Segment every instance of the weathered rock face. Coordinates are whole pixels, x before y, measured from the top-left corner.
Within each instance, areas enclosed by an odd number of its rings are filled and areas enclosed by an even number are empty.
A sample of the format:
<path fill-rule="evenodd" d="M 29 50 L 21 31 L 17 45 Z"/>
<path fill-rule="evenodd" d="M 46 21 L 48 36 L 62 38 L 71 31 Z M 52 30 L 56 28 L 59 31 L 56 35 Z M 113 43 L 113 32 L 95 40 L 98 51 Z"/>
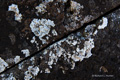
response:
<path fill-rule="evenodd" d="M 87 79 L 93 80 L 97 79 L 98 80 L 99 77 L 110 80 L 119 80 L 119 75 L 120 67 L 119 63 L 120 63 L 119 59 L 120 57 L 120 35 L 119 37 L 120 31 L 120 9 L 117 10 L 103 17 L 92 24 L 90 24 L 72 33 L 63 39 L 56 42 L 37 54 L 28 59 L 24 61 L 7 71 L 2 74 L 1 73 L 0 79 L 3 80 L 11 79 L 12 80 L 19 80 L 17 79 L 24 80 L 31 80 L 29 79 L 38 80 L 42 80 L 40 79 L 49 80 L 47 79 L 54 80 L 89 80 Z M 26 50 L 26 49 L 22 51 L 25 55 L 29 54 L 33 54 Z M 20 61 L 18 56 L 16 56 L 14 60 L 17 62 Z M 68 29 L 67 28 L 65 33 L 67 33 L 72 30 L 70 29 L 72 28 Z M 56 39 L 60 38 L 57 34 L 57 38 L 54 39 Z M 7 64 L 3 64 L 1 65 L 7 66 Z M 11 40 L 13 37 L 11 33 L 10 37 L 12 36 Z M 31 42 L 34 42 L 34 37 L 33 39 Z M 63 34 L 64 32 L 60 35 L 65 36 Z M 4 63 L 3 59 L 1 63 Z M 36 43 L 40 44 L 39 43 L 39 42 L 35 42 Z M 78 4 L 76 3 L 71 3 L 74 4 Z M 32 50 L 35 48 L 31 49 L 33 48 L 29 49 Z M 39 41 L 39 39 L 35 40 Z M 11 60 L 7 60 L 8 62 Z"/>
<path fill-rule="evenodd" d="M 8 1 L 1 1 L 0 4 L 0 28 L 0 57 L 6 64 L 7 62 L 7 66 L 2 64 L 2 67 L 4 67 L 0 72 L 4 71 L 7 68 L 19 62 L 27 57 L 32 55 L 36 52 L 42 49 L 65 36 L 75 30 L 81 27 L 85 23 L 87 23 L 97 18 L 103 14 L 116 7 L 120 4 L 120 1 L 118 0 L 96 0 L 98 1 L 90 0 L 86 0 L 82 1 L 78 0 L 54 0 L 56 1 L 50 0 L 41 1 L 35 0 L 29 1 L 25 0 L 19 1 L 10 0 Z M 85 44 L 83 43 L 82 43 L 83 45 Z"/>

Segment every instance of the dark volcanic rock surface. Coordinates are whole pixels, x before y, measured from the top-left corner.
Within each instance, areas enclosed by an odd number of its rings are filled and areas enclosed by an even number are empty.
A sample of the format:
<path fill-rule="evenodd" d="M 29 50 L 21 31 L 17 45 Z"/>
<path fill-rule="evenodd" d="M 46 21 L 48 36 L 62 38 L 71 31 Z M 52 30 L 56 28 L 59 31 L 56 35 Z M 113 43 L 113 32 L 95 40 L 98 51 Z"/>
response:
<path fill-rule="evenodd" d="M 30 0 L 26 0 L 18 1 L 11 0 L 7 1 L 0 1 L 0 46 L 0 57 L 2 61 L 7 63 L 3 67 L 3 63 L 1 69 L 0 73 L 1 72 L 3 71 L 7 68 L 14 65 L 15 64 L 38 51 L 41 50 L 52 43 L 61 38 L 66 36 L 66 35 L 79 28 L 85 23 L 87 23 L 97 18 L 103 14 L 116 7 L 120 4 L 120 1 L 118 0 L 96 0 L 98 1 L 92 0 L 83 0 L 85 1 L 76 0 L 70 1 L 72 0 L 55 0 L 50 2 L 45 0 L 45 1 L 34 0 L 28 1 Z M 41 40 L 39 35 L 39 37 L 35 35 L 30 27 L 31 22 L 35 19 L 34 18 L 42 20 L 43 19 L 47 20 L 46 21 L 45 25 L 46 24 L 48 19 L 54 23 L 55 25 L 54 27 L 50 26 L 50 30 L 45 32 L 45 29 L 40 28 L 39 30 L 44 30 L 42 35 L 42 39 Z M 8 9 L 11 4 L 15 4 L 18 5 L 19 13 L 22 14 L 22 20 L 20 21 L 15 20 L 15 14 L 19 15 L 13 11 L 9 11 Z M 38 12 L 36 6 L 40 5 L 38 4 L 43 4 L 41 5 L 46 7 L 38 8 L 43 11 L 42 12 Z M 46 26 L 47 25 L 43 26 L 46 27 Z M 47 34 L 45 35 L 43 35 L 43 34 Z M 33 42 L 30 41 L 32 40 Z M 34 40 L 35 38 L 35 42 Z"/>
<path fill-rule="evenodd" d="M 14 80 L 21 80 L 29 78 L 28 80 L 32 78 L 32 80 L 49 80 L 47 79 L 54 80 L 102 80 L 100 79 L 107 80 L 119 80 L 120 78 L 120 52 L 120 35 L 119 37 L 120 31 L 120 9 L 119 9 L 105 16 L 99 20 L 98 20 L 92 24 L 85 26 L 77 31 L 69 35 L 65 38 L 51 45 L 39 53 L 29 59 L 26 60 L 14 67 L 2 74 L 1 75 L 0 79 L 6 80 L 11 78 Z"/>

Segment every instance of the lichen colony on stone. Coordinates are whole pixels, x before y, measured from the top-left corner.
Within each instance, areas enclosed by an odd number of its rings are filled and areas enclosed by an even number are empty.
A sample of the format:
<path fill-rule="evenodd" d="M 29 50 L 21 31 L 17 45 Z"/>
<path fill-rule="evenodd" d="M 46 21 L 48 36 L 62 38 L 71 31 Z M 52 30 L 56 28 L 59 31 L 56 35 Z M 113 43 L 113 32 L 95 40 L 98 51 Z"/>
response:
<path fill-rule="evenodd" d="M 7 66 L 8 68 L 8 63 L 6 63 L 0 56 L 0 72 L 4 71 Z"/>
<path fill-rule="evenodd" d="M 102 24 L 98 26 L 98 29 L 104 29 L 106 26 L 107 28 L 108 20 L 106 17 L 103 17 L 102 20 Z"/>
<path fill-rule="evenodd" d="M 35 66 L 29 66 L 28 69 L 29 70 L 25 72 L 25 75 L 24 80 L 30 80 L 33 76 L 37 76 L 38 72 L 39 72 L 39 68 L 37 66 L 33 67 Z"/>
<path fill-rule="evenodd" d="M 30 25 L 30 27 L 35 36 L 39 37 L 39 38 L 42 42 L 44 45 L 46 42 L 47 41 L 41 38 L 43 37 L 45 37 L 43 36 L 48 35 L 51 28 L 52 27 L 56 26 L 55 25 L 54 22 L 49 19 L 33 19 Z"/>
<path fill-rule="evenodd" d="M 8 11 L 12 11 L 15 12 L 15 20 L 19 22 L 21 22 L 22 18 L 22 14 L 20 13 L 19 12 L 18 5 L 14 4 L 11 4 L 8 9 Z"/>

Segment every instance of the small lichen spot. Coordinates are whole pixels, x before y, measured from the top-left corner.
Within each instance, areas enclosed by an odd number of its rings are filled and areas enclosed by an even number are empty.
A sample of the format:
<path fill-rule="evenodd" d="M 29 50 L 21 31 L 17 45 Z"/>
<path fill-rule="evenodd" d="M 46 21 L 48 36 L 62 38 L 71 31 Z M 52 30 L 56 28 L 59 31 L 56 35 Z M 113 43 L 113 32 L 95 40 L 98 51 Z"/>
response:
<path fill-rule="evenodd" d="M 99 24 L 98 29 L 104 29 L 106 26 L 107 28 L 108 20 L 106 17 L 103 17 L 102 20 L 103 21 L 102 25 L 100 25 Z"/>
<path fill-rule="evenodd" d="M 17 56 L 14 58 L 14 62 L 17 63 L 20 61 L 20 56 Z"/>
<path fill-rule="evenodd" d="M 30 53 L 28 49 L 21 50 L 21 52 L 26 55 L 24 56 L 27 57 L 31 54 Z"/>
<path fill-rule="evenodd" d="M 21 22 L 22 18 L 22 14 L 20 13 L 19 12 L 18 5 L 14 4 L 11 4 L 8 9 L 8 11 L 12 11 L 15 12 L 15 20 L 19 22 Z"/>
<path fill-rule="evenodd" d="M 6 68 L 7 66 L 8 68 L 8 63 L 6 63 L 0 56 L 0 72 L 3 72 Z"/>

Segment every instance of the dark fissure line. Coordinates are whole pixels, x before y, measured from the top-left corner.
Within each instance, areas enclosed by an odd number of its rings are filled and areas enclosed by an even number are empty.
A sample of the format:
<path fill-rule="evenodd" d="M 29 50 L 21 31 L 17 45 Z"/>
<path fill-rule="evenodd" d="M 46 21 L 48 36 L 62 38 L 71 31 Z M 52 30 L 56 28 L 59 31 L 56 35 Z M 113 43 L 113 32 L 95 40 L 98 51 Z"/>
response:
<path fill-rule="evenodd" d="M 120 5 L 111 10 L 100 16 L 92 21 L 89 22 L 84 24 L 84 25 L 77 29 L 75 29 L 75 30 L 70 32 L 59 39 L 52 42 L 45 47 L 39 51 L 38 51 L 31 55 L 25 58 L 16 64 L 10 67 L 4 71 L 0 73 L 0 75 L 4 73 L 13 68 L 24 61 L 31 58 L 32 57 L 38 54 L 40 54 L 38 53 L 44 50 L 53 44 L 63 39 L 68 37 L 69 35 L 78 31 L 81 29 L 85 28 L 87 25 L 93 24 L 98 20 L 99 20 L 103 17 L 110 14 L 111 13 L 117 10 L 118 9 L 120 9 Z"/>

